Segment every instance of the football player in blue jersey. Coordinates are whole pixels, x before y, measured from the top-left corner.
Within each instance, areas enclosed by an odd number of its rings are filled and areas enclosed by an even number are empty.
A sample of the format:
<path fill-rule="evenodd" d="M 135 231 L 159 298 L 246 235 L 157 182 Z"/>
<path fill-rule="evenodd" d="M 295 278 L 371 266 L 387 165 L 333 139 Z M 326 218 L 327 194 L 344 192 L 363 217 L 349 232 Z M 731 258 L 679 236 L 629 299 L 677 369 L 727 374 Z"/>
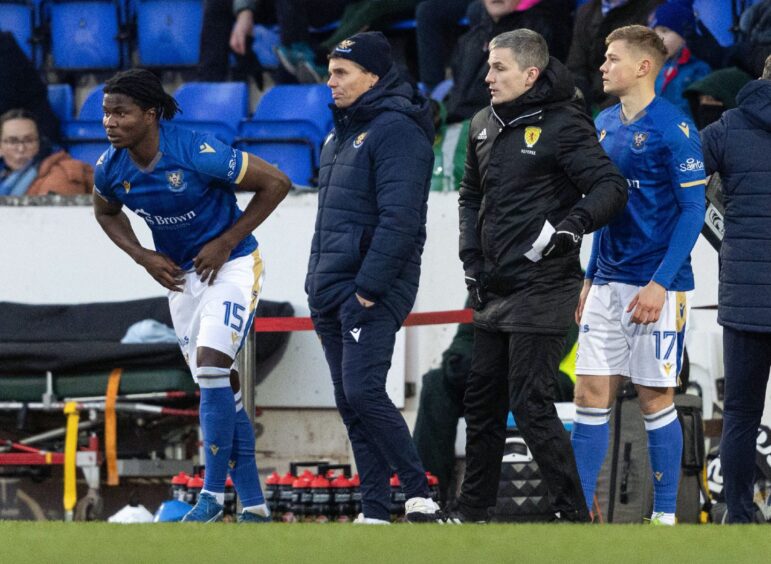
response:
<path fill-rule="evenodd" d="M 111 146 L 96 163 L 94 208 L 97 221 L 113 242 L 167 289 L 172 320 L 183 353 L 201 390 L 200 419 L 204 442 L 206 471 L 203 490 L 195 507 L 182 520 L 187 521 L 216 521 L 222 516 L 225 482 L 229 471 L 244 509 L 238 520 L 244 522 L 269 521 L 269 513 L 260 486 L 255 459 L 253 429 L 242 403 L 234 361 L 250 328 L 261 285 L 263 266 L 253 232 L 269 215 L 292 187 L 287 176 L 256 157 L 229 147 L 213 137 L 176 127 L 160 120 L 171 120 L 179 109 L 175 99 L 164 92 L 161 82 L 147 70 L 133 69 L 116 74 L 104 85 L 103 122 Z M 153 235 L 155 250 L 142 247 L 122 209 L 124 205 L 145 220 Z M 236 206 L 235 187 L 255 193 L 243 212 Z"/>
<path fill-rule="evenodd" d="M 674 524 L 683 437 L 673 401 L 681 363 L 688 306 L 687 293 L 695 287 L 689 256 L 703 225 L 706 180 L 699 136 L 692 122 L 675 105 L 655 95 L 655 79 L 666 57 L 665 45 L 653 30 L 640 26 L 626 26 L 613 31 L 606 39 L 607 50 L 601 70 L 605 93 L 619 97 L 620 103 L 597 115 L 596 126 L 600 143 L 627 180 L 630 196 L 624 212 L 594 236 L 592 253 L 575 317 L 580 329 L 575 396 L 577 411 L 572 441 L 588 507 L 592 506 L 596 480 L 607 451 L 610 408 L 622 377 L 630 378 L 637 388 L 647 433 L 654 488 L 653 524 Z"/>

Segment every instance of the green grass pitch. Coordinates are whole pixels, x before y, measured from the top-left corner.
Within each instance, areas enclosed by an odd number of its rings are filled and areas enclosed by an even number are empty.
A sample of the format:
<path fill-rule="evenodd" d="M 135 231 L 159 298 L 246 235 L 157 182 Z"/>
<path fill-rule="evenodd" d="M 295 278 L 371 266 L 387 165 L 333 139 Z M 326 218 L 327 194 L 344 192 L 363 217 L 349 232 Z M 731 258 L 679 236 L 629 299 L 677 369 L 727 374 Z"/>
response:
<path fill-rule="evenodd" d="M 771 562 L 771 528 L 764 526 L 680 526 L 669 528 L 640 525 L 487 525 L 483 526 L 415 525 L 400 524 L 388 527 L 332 524 L 272 524 L 268 525 L 192 524 L 115 525 L 104 523 L 45 523 L 0 521 L 0 563 L 7 564 L 27 562 L 42 563 L 215 563 L 361 563 L 365 564 L 452 563 L 468 564 L 510 562 L 519 564 L 532 562 L 589 563 L 611 562 L 621 564 L 640 562 L 657 564 L 718 562 L 731 564 Z"/>

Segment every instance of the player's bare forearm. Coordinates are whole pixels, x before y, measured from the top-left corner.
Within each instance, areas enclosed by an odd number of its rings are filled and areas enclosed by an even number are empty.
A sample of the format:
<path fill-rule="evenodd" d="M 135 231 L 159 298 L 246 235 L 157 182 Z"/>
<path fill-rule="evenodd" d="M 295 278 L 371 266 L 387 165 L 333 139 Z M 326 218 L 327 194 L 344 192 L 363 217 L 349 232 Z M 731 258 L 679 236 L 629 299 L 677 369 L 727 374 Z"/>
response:
<path fill-rule="evenodd" d="M 135 262 L 139 262 L 139 257 L 146 251 L 139 242 L 127 216 L 122 210 L 121 206 L 106 201 L 95 193 L 93 197 L 94 210 L 96 219 L 103 230 L 114 243 L 131 257 Z"/>
<path fill-rule="evenodd" d="M 265 221 L 282 200 L 287 196 L 292 184 L 288 177 L 276 168 L 250 154 L 247 173 L 239 186 L 242 190 L 254 192 L 254 195 L 241 216 L 232 227 L 222 234 L 221 238 L 233 248 Z"/>

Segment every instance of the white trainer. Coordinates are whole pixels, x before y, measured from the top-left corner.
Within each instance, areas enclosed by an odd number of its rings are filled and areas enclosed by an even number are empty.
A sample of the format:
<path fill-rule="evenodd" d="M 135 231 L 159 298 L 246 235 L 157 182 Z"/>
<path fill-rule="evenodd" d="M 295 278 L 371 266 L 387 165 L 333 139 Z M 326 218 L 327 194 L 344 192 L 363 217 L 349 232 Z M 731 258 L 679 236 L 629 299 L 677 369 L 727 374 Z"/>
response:
<path fill-rule="evenodd" d="M 409 499 L 405 503 L 405 517 L 408 522 L 413 523 L 442 523 L 444 522 L 440 507 L 430 498 L 414 497 Z"/>
<path fill-rule="evenodd" d="M 363 513 L 359 513 L 357 517 L 353 522 L 353 524 L 362 525 L 391 525 L 390 521 L 377 519 L 373 518 L 369 518 L 365 517 Z"/>

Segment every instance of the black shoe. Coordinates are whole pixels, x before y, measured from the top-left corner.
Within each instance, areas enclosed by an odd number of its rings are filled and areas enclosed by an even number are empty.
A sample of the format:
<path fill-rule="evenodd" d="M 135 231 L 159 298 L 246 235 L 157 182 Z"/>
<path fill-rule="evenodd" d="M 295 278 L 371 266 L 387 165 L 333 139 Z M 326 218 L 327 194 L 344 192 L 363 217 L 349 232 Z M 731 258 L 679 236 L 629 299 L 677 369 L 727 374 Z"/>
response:
<path fill-rule="evenodd" d="M 459 525 L 464 524 L 485 524 L 489 522 L 489 513 L 485 510 L 469 510 L 460 506 L 457 502 L 445 515 L 445 522 L 448 524 L 455 524 Z"/>

